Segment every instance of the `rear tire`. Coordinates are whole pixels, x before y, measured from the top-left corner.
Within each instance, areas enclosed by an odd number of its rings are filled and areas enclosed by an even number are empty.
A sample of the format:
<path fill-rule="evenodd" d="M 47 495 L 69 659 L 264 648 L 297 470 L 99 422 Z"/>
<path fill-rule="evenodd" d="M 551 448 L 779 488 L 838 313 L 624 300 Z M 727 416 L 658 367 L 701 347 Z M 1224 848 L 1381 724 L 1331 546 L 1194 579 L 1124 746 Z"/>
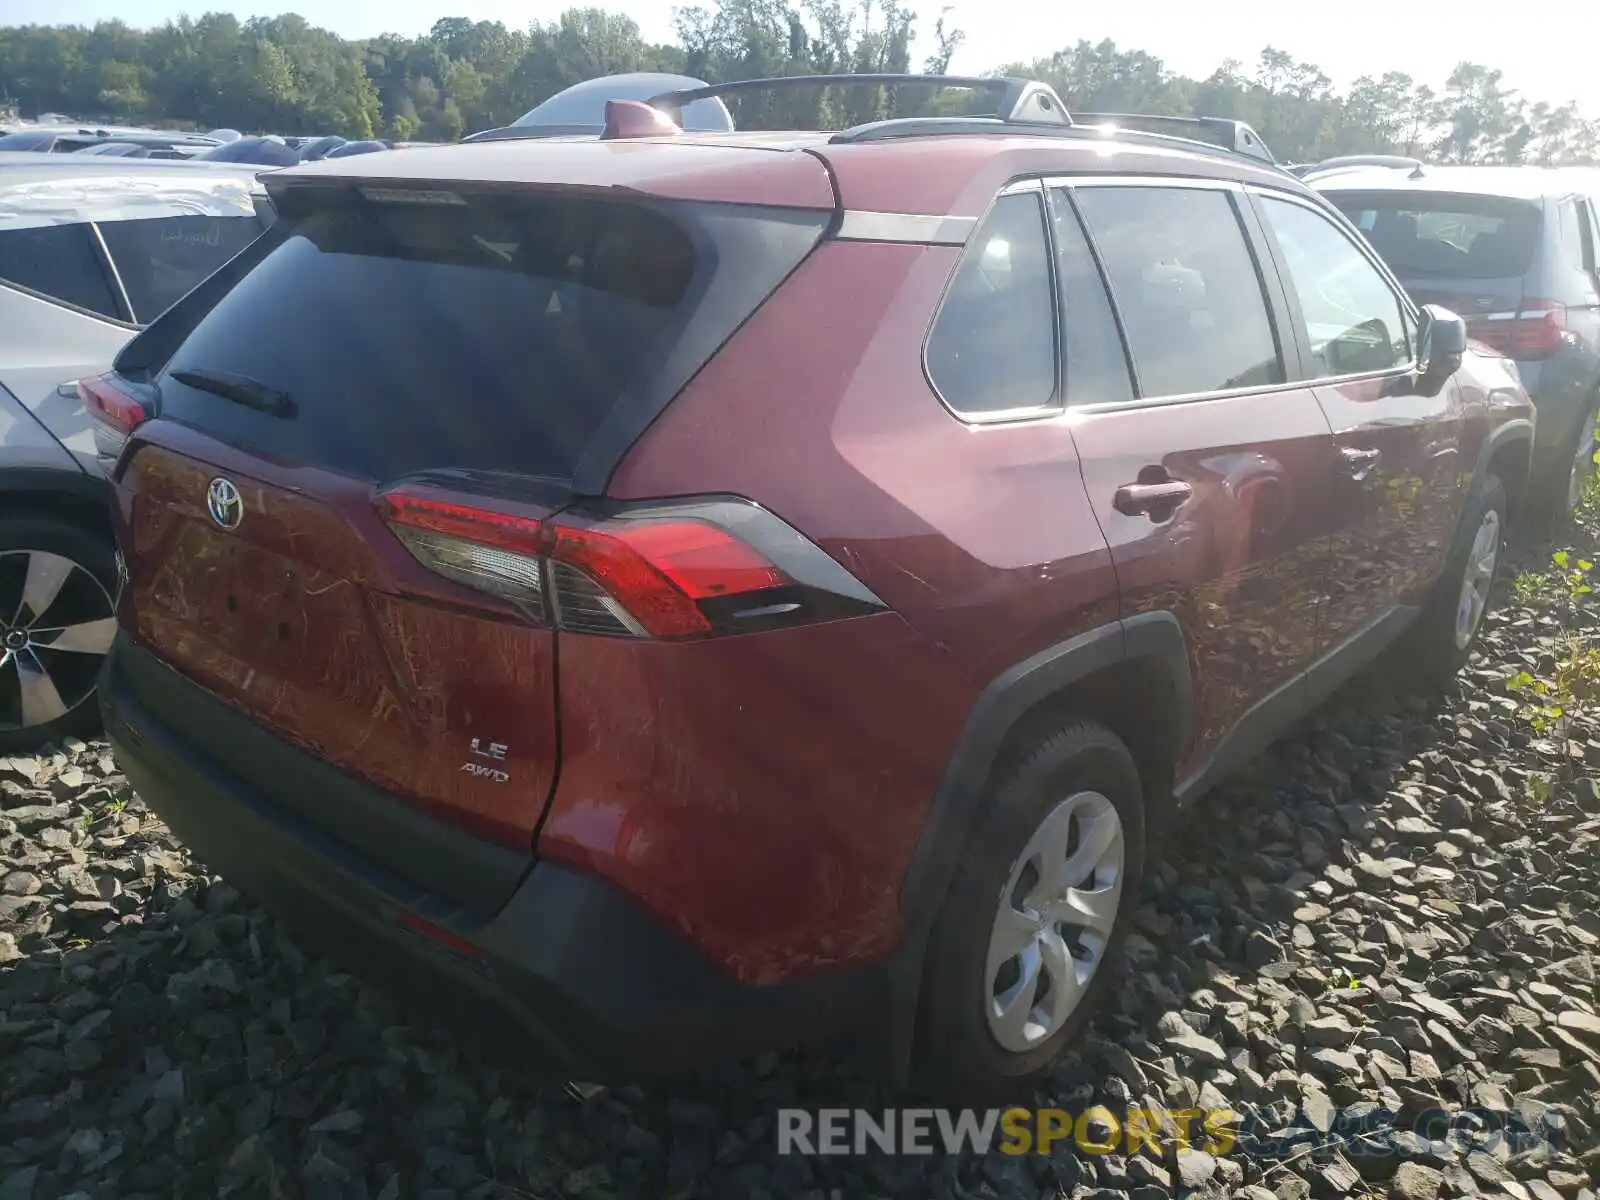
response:
<path fill-rule="evenodd" d="M 936 923 L 924 980 L 921 1054 L 914 1072 L 918 1085 L 961 1106 L 1022 1094 L 1076 1037 L 1102 996 L 1138 902 L 1145 854 L 1144 806 L 1139 772 L 1126 745 L 1101 724 L 1080 720 L 1018 752 L 1001 765 Z"/>
<path fill-rule="evenodd" d="M 0 754 L 31 751 L 68 735 L 93 733 L 99 723 L 96 689 L 99 671 L 115 630 L 116 561 L 114 548 L 105 538 L 67 520 L 53 516 L 26 514 L 0 517 Z"/>
<path fill-rule="evenodd" d="M 1466 662 L 1481 633 L 1483 620 L 1489 610 L 1504 557 L 1508 507 L 1505 487 L 1496 475 L 1486 474 L 1476 483 L 1464 511 L 1447 564 L 1406 643 L 1411 647 L 1408 677 L 1430 690 L 1444 684 Z"/>

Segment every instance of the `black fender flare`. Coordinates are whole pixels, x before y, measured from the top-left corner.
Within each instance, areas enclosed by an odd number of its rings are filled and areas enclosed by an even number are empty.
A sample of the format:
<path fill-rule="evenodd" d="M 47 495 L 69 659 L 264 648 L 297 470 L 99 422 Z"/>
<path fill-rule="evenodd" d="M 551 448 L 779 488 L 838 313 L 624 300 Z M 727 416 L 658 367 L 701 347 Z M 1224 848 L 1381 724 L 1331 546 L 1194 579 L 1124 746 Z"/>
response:
<path fill-rule="evenodd" d="M 1474 483 L 1484 476 L 1490 462 L 1502 449 L 1520 444 L 1527 458 L 1520 481 L 1501 480 L 1507 487 L 1512 502 L 1514 509 L 1520 507 L 1532 482 L 1531 462 L 1535 443 L 1535 427 L 1533 419 L 1515 418 L 1503 422 L 1488 432 L 1481 445 L 1473 476 Z"/>
<path fill-rule="evenodd" d="M 1056 644 L 1007 669 L 988 684 L 974 701 L 929 809 L 901 886 L 901 909 L 906 922 L 902 945 L 891 973 L 889 1061 L 891 1076 L 904 1083 L 909 1077 L 923 964 L 934 921 L 961 859 L 961 851 L 980 810 L 985 785 L 1013 728 L 1035 707 L 1091 675 L 1109 667 L 1138 660 L 1151 660 L 1170 682 L 1178 727 L 1173 763 L 1190 741 L 1194 725 L 1194 699 L 1187 643 L 1178 619 L 1168 611 L 1153 611 L 1107 623 Z"/>

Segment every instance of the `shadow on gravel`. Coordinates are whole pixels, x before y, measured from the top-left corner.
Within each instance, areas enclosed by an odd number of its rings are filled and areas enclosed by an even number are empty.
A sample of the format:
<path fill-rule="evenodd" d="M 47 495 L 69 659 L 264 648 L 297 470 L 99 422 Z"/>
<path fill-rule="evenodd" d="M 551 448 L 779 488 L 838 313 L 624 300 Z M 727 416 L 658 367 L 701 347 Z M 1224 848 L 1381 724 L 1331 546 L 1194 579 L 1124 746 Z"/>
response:
<path fill-rule="evenodd" d="M 1376 668 L 1351 684 L 1305 727 L 1195 809 L 1152 868 L 1118 988 L 1042 1093 L 1017 1101 L 1072 1109 L 1273 1107 L 1277 1120 L 1328 1134 L 1335 1108 L 1415 1114 L 1427 1108 L 1520 1110 L 1560 1151 L 1520 1155 L 1469 1122 L 1456 1144 L 1387 1135 L 1375 1157 L 1307 1143 L 1289 1162 L 1177 1152 L 1089 1155 L 1062 1141 L 1052 1154 L 810 1158 L 776 1153 L 778 1108 L 897 1107 L 842 1048 L 770 1056 L 667 1085 L 613 1088 L 581 1101 L 480 1024 L 466 1037 L 428 1000 L 310 957 L 273 919 L 188 863 L 140 805 L 108 764 L 74 788 L 60 780 L 101 748 L 39 759 L 44 773 L 4 795 L 1 921 L 17 936 L 0 982 L 0 1200 L 53 1196 L 610 1197 L 804 1198 L 1132 1196 L 1299 1200 L 1388 1191 L 1403 1200 L 1508 1194 L 1519 1200 L 1582 1200 L 1599 1163 L 1600 1035 L 1593 954 L 1600 949 L 1600 801 L 1591 780 L 1539 784 L 1554 757 L 1600 772 L 1600 742 L 1580 728 L 1554 749 L 1521 726 L 1500 682 L 1543 634 L 1538 613 L 1508 607 L 1491 619 L 1482 653 L 1446 695 L 1407 699 Z M 19 819 L 17 799 L 47 793 L 56 808 Z"/>

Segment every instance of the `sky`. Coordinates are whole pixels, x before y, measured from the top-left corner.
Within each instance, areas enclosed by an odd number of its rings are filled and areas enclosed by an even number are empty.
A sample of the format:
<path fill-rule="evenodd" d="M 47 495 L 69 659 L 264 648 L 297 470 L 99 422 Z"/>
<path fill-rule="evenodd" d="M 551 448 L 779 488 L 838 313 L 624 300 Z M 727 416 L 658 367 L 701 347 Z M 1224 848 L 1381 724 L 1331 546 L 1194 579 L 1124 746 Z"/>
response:
<path fill-rule="evenodd" d="M 1505 83 L 1530 99 L 1558 104 L 1574 99 L 1589 117 L 1600 117 L 1600 64 L 1593 37 L 1555 36 L 1556 20 L 1507 21 L 1507 7 L 1497 0 L 1457 0 L 1441 5 L 1389 0 L 1342 0 L 1334 6 L 1285 0 L 1114 0 L 1092 5 L 1059 0 L 949 0 L 951 22 L 968 34 L 951 70 L 979 72 L 1009 61 L 1026 60 L 1085 39 L 1112 38 L 1121 48 L 1144 49 L 1183 74 L 1204 77 L 1228 56 L 1251 62 L 1266 44 L 1321 67 L 1341 88 L 1360 75 L 1399 69 L 1438 87 L 1458 61 L 1470 60 L 1503 70 Z M 242 18 L 292 11 L 349 39 L 389 32 L 418 35 L 443 15 L 498 20 L 515 27 L 551 17 L 580 0 L 0 0 L 0 25 L 30 23 L 91 23 L 116 16 L 136 26 L 154 25 L 184 12 L 231 11 Z M 673 0 L 587 0 L 633 17 L 650 40 L 671 40 Z M 929 33 L 946 0 L 913 0 L 922 32 Z"/>

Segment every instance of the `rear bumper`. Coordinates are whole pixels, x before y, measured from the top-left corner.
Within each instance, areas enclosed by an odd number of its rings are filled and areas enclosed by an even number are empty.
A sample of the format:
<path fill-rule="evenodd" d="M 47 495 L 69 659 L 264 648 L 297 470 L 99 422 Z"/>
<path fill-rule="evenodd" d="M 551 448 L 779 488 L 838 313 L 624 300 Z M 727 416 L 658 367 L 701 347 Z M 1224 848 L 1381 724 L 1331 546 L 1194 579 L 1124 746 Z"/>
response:
<path fill-rule="evenodd" d="M 302 775 L 306 754 L 280 741 L 281 771 L 255 758 L 250 779 L 226 769 L 188 738 L 183 713 L 155 712 L 143 691 L 130 683 L 131 669 L 167 672 L 161 695 L 169 696 L 177 676 L 123 637 L 112 650 L 101 690 L 107 733 L 132 786 L 204 863 L 277 909 L 344 957 L 374 959 L 385 969 L 444 985 L 448 997 L 507 1016 L 532 1049 L 578 1078 L 605 1080 L 692 1069 L 704 1063 L 842 1031 L 880 1011 L 884 980 L 879 968 L 859 968 L 771 988 L 740 985 L 611 884 L 551 862 L 532 862 L 505 902 L 487 914 L 444 900 L 395 872 L 272 796 L 274 783 Z M 226 707 L 190 683 L 179 681 L 193 704 Z M 439 849 L 446 853 L 463 835 L 439 823 Z"/>

